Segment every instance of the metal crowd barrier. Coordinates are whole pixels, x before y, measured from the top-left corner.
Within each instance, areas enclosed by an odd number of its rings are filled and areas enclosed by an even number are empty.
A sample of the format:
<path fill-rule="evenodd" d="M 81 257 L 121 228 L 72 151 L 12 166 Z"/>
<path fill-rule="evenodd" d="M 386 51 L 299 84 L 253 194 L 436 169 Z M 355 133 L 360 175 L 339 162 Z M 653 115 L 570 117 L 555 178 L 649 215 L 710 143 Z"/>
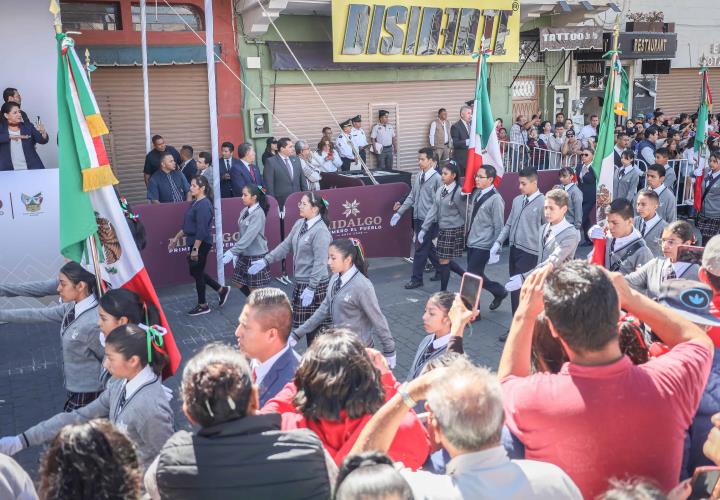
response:
<path fill-rule="evenodd" d="M 558 170 L 563 167 L 568 167 L 575 168 L 579 163 L 579 158 L 577 154 L 572 154 L 564 157 L 562 153 L 544 148 L 537 148 L 537 147 L 530 151 L 530 166 L 539 171 L 542 170 Z"/>
<path fill-rule="evenodd" d="M 676 206 L 688 205 L 692 206 L 694 201 L 694 185 L 695 181 L 694 174 L 695 165 L 690 163 L 687 158 L 679 158 L 681 159 L 669 160 L 666 169 L 673 168 L 676 174 L 676 182 L 672 188 L 676 198 Z M 644 174 L 647 168 L 647 163 L 641 159 L 636 159 L 633 164 L 640 169 L 644 173 L 641 179 L 643 188 L 647 188 L 647 180 Z"/>
<path fill-rule="evenodd" d="M 509 173 L 514 172 L 518 172 L 527 166 L 530 160 L 528 147 L 524 144 L 507 141 L 499 141 L 505 172 Z"/>

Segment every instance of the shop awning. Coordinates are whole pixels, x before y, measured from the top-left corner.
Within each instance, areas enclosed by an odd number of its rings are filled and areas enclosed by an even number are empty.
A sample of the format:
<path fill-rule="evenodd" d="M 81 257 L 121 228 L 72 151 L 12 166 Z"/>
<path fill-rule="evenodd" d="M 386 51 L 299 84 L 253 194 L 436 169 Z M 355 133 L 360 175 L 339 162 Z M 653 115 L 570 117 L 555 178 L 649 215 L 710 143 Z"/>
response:
<path fill-rule="evenodd" d="M 204 45 L 176 45 L 174 46 L 148 46 L 148 65 L 158 66 L 163 65 L 198 64 L 207 62 Z M 141 46 L 89 46 L 87 47 L 78 47 L 77 53 L 83 58 L 86 48 L 89 49 L 91 62 L 97 66 L 142 66 Z M 221 44 L 215 44 L 215 51 L 216 55 L 221 55 Z"/>

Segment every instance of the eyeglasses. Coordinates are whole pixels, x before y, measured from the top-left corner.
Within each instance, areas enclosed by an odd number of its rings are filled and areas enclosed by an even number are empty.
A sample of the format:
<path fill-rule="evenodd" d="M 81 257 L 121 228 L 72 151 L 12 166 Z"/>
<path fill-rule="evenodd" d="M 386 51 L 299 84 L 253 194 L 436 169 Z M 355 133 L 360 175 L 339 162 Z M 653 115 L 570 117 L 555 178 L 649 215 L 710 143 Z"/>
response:
<path fill-rule="evenodd" d="M 679 245 L 683 243 L 673 239 L 667 239 L 657 238 L 656 242 L 661 245 L 666 245 L 670 247 L 678 246 Z"/>
<path fill-rule="evenodd" d="M 582 156 L 584 157 L 591 156 L 591 154 L 589 153 L 582 153 L 581 157 Z"/>
<path fill-rule="evenodd" d="M 309 203 L 302 201 L 298 203 L 298 208 L 302 208 L 306 207 L 311 206 Z"/>

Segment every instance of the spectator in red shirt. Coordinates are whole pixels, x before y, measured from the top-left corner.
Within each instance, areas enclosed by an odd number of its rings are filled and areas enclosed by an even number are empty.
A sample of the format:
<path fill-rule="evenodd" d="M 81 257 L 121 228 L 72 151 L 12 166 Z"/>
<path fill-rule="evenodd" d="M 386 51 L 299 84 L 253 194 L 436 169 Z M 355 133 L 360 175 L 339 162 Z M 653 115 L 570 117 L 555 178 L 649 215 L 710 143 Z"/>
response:
<path fill-rule="evenodd" d="M 386 363 L 382 354 L 372 349 L 366 349 L 358 337 L 347 329 L 331 329 L 315 339 L 302 358 L 294 379 L 261 409 L 261 413 L 282 413 L 282 430 L 309 428 L 317 434 L 338 466 L 352 448 L 360 432 L 371 417 L 385 402 L 394 396 L 399 385 Z M 404 417 L 397 434 L 387 453 L 395 461 L 402 462 L 408 467 L 416 469 L 423 465 L 430 451 L 430 441 L 426 431 L 414 412 L 410 411 Z"/>
<path fill-rule="evenodd" d="M 710 313 L 719 318 L 720 318 L 720 237 L 717 236 L 710 239 L 705 246 L 702 259 L 702 265 L 699 271 L 699 279 L 711 287 L 713 294 L 712 303 L 710 307 Z M 720 347 L 720 327 L 711 327 L 707 332 L 716 347 Z"/>
<path fill-rule="evenodd" d="M 573 261 L 553 271 L 543 270 L 535 273 L 523 284 L 519 308 L 514 318 L 498 369 L 502 387 L 508 429 L 525 445 L 525 458 L 553 463 L 568 473 L 586 498 L 593 498 L 607 490 L 610 478 L 643 477 L 654 480 L 667 492 L 678 483 L 686 431 L 691 423 L 707 380 L 713 357 L 713 342 L 701 329 L 675 312 L 630 289 L 623 276 L 580 261 Z M 636 366 L 620 351 L 617 323 L 621 307 L 648 325 L 671 350 L 664 356 Z M 553 336 L 558 336 L 569 358 L 558 374 L 531 374 L 530 356 L 534 320 L 544 310 Z"/>

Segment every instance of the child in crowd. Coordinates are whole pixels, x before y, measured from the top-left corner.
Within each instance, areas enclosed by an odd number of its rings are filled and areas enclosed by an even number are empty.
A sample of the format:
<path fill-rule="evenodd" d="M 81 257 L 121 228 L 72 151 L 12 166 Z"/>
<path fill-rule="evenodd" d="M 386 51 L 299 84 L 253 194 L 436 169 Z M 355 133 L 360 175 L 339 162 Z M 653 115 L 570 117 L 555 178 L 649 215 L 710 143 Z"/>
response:
<path fill-rule="evenodd" d="M 574 173 L 572 168 L 568 167 L 564 167 L 559 170 L 559 178 L 561 185 L 560 187 L 566 191 L 569 197 L 568 209 L 565 215 L 567 221 L 571 224 L 580 232 L 582 231 L 582 215 L 583 194 L 573 179 Z"/>
<path fill-rule="evenodd" d="M 651 189 L 644 189 L 639 192 L 635 199 L 635 207 L 637 215 L 634 219 L 634 226 L 640 233 L 654 256 L 659 257 L 663 255 L 663 251 L 659 242 L 664 229 L 669 224 L 657 214 L 657 209 L 659 205 L 659 198 L 656 192 Z"/>

